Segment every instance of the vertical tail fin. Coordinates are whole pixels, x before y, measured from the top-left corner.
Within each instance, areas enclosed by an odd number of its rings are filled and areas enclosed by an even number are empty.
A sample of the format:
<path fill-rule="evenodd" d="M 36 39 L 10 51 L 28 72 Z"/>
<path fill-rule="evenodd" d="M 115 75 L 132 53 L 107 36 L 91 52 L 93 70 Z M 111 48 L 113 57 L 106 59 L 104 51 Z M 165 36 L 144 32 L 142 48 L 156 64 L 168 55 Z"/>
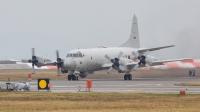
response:
<path fill-rule="evenodd" d="M 131 34 L 129 38 L 125 43 L 120 46 L 121 47 L 127 47 L 136 48 L 140 48 L 139 36 L 138 27 L 137 17 L 136 17 L 134 13 L 132 24 L 131 33 Z"/>

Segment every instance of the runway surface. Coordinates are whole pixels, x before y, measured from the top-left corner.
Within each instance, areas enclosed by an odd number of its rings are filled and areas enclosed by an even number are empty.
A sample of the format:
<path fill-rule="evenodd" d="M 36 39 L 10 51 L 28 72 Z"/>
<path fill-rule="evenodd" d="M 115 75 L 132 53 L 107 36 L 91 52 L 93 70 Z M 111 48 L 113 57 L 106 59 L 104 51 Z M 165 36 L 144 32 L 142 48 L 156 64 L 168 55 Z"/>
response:
<path fill-rule="evenodd" d="M 137 78 L 132 80 L 126 81 L 125 81 L 122 79 L 92 79 L 92 86 L 91 91 L 94 92 L 111 92 L 130 93 L 155 93 L 159 94 L 168 93 L 177 94 L 182 90 L 186 90 L 186 93 L 199 94 L 200 92 L 200 86 L 182 86 L 174 85 L 180 83 L 194 82 L 198 82 L 200 81 L 199 77 L 171 77 L 169 78 Z M 50 82 L 52 85 L 51 92 L 76 92 L 78 91 L 78 87 L 81 87 L 81 92 L 85 92 L 86 90 L 86 81 L 85 79 L 81 79 L 80 81 L 56 80 L 50 80 Z M 31 91 L 37 91 L 37 80 L 34 80 L 30 82 L 31 87 Z M 0 84 L 4 83 L 6 82 L 1 81 Z M 186 89 L 187 87 L 187 91 Z"/>

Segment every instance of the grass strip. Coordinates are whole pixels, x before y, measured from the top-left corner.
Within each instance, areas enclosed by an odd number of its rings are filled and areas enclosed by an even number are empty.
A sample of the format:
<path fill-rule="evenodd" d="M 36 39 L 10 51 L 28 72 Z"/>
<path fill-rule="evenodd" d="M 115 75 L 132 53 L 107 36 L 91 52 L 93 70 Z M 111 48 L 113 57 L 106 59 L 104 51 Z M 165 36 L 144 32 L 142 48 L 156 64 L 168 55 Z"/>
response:
<path fill-rule="evenodd" d="M 93 112 L 106 111 L 110 112 L 119 111 L 133 111 L 140 112 L 147 111 L 154 112 L 152 111 L 166 112 L 171 111 L 175 112 L 184 111 L 199 111 L 200 109 L 199 105 L 200 101 L 200 95 L 194 94 L 189 94 L 181 96 L 173 94 L 146 94 L 140 93 L 142 94 L 120 93 L 48 93 L 44 92 L 40 93 L 41 92 L 35 93 L 27 92 L 2 92 L 0 95 L 0 99 L 1 103 L 0 107 L 0 111 L 13 111 L 17 112 L 22 111 L 24 112 L 29 111 L 53 111 L 62 112 L 67 111 L 78 112 L 76 111 L 83 112 Z"/>

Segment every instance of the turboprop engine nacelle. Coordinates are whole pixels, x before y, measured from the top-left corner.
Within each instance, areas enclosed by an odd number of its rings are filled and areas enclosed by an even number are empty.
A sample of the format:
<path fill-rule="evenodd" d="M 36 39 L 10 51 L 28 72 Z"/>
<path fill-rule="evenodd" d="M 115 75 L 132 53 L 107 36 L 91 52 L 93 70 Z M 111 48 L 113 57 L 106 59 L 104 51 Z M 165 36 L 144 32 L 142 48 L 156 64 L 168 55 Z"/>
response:
<path fill-rule="evenodd" d="M 35 60 L 38 61 L 34 64 L 38 67 L 44 66 L 45 62 L 45 58 L 44 58 L 40 56 L 35 56 Z M 28 61 L 31 63 L 31 60 Z"/>
<path fill-rule="evenodd" d="M 130 73 L 131 72 L 133 67 L 131 66 L 126 66 L 127 63 L 129 63 L 133 62 L 133 60 L 121 57 L 120 60 L 119 64 L 122 66 L 123 66 L 124 70 L 123 71 L 119 70 L 117 71 L 120 73 Z"/>
<path fill-rule="evenodd" d="M 145 60 L 147 64 L 148 63 L 150 65 L 152 65 L 153 61 L 155 61 L 159 60 L 159 59 L 153 56 L 149 55 L 147 55 Z"/>

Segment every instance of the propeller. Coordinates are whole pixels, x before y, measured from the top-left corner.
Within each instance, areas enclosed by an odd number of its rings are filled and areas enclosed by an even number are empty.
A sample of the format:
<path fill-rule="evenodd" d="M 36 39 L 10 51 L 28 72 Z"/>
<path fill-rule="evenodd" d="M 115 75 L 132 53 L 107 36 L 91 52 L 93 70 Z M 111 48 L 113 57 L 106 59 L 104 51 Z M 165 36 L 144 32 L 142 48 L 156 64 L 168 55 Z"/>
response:
<path fill-rule="evenodd" d="M 36 73 L 35 72 L 34 66 L 38 63 L 37 57 L 35 55 L 35 50 L 36 49 L 32 48 L 32 59 L 28 60 L 28 62 L 32 63 L 32 74 Z"/>
<path fill-rule="evenodd" d="M 146 52 L 146 53 L 140 56 L 137 56 L 139 55 L 135 52 L 132 53 L 137 57 L 138 61 L 139 59 L 138 65 L 137 63 L 134 67 L 134 71 L 135 70 L 142 64 L 146 66 L 148 70 L 151 68 L 149 64 L 145 62 L 147 61 L 145 60 L 147 56 L 149 53 L 149 51 Z"/>
<path fill-rule="evenodd" d="M 139 56 L 138 52 L 134 51 L 135 52 L 132 52 L 135 57 L 135 59 L 136 61 L 138 56 Z"/>
<path fill-rule="evenodd" d="M 118 58 L 111 59 L 108 55 L 105 55 L 106 58 L 113 63 L 111 67 L 109 68 L 107 72 L 110 74 L 112 72 L 113 68 L 117 67 L 120 71 L 124 71 L 124 68 L 120 65 L 119 61 L 121 56 L 122 56 L 122 52 L 120 52 L 118 56 Z"/>
<path fill-rule="evenodd" d="M 63 62 L 61 58 L 59 56 L 59 51 L 57 49 L 56 52 L 57 62 L 55 62 L 55 65 L 57 65 L 57 73 L 59 77 L 61 73 L 61 68 L 63 64 Z"/>

